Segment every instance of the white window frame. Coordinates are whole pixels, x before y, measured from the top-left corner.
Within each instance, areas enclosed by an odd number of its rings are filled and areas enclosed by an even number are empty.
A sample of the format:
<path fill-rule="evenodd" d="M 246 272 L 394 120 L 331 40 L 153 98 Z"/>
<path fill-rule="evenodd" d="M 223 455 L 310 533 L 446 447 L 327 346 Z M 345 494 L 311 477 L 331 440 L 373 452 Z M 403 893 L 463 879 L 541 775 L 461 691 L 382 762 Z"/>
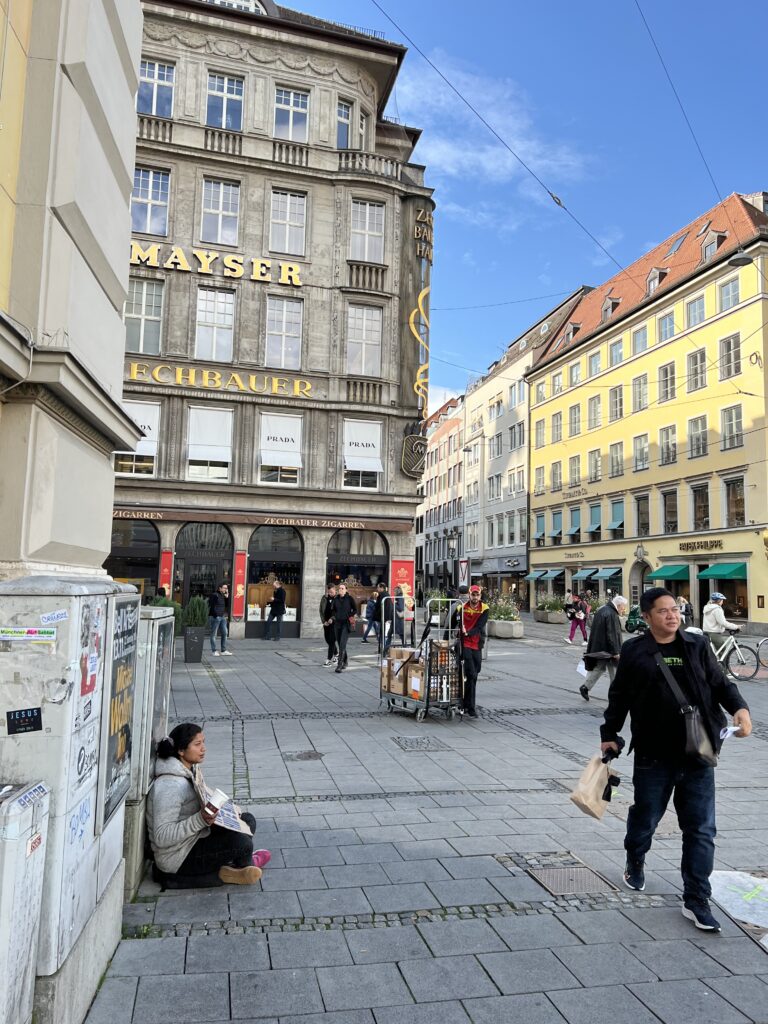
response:
<path fill-rule="evenodd" d="M 299 415 L 287 415 L 263 411 L 262 416 L 266 415 L 271 420 L 285 420 L 294 423 L 298 420 L 298 460 L 294 457 L 284 460 L 294 465 L 286 465 L 264 460 L 265 446 L 263 434 L 265 420 L 261 417 L 260 422 L 258 480 L 260 485 L 267 486 L 287 486 L 298 487 L 300 482 L 300 476 L 303 465 L 294 464 L 302 461 L 301 457 L 303 440 L 303 417 Z M 265 474 L 275 475 L 276 470 L 276 479 L 267 479 Z M 280 451 L 276 451 L 275 456 L 280 455 Z"/>
<path fill-rule="evenodd" d="M 588 409 L 588 431 L 601 428 L 602 410 L 602 395 L 594 395 L 589 398 L 587 403 Z"/>
<path fill-rule="evenodd" d="M 591 483 L 599 482 L 602 478 L 602 453 L 600 449 L 593 449 L 588 452 L 588 482 Z"/>
<path fill-rule="evenodd" d="M 644 471 L 650 468 L 650 459 L 649 436 L 647 432 L 633 437 L 633 472 L 639 472 Z"/>
<path fill-rule="evenodd" d="M 623 337 L 609 344 L 609 366 L 613 367 L 622 363 L 624 359 L 624 352 Z M 618 358 L 613 358 L 617 352 L 618 354 Z"/>
<path fill-rule="evenodd" d="M 175 94 L 175 64 L 142 57 L 140 64 L 140 84 L 148 84 L 151 88 L 151 109 L 143 111 L 139 110 L 139 101 L 140 91 L 137 91 L 136 102 L 137 113 L 141 116 L 149 116 L 158 117 L 169 120 L 173 118 Z M 170 93 L 171 106 L 168 114 L 157 114 L 159 90 L 166 90 Z"/>
<path fill-rule="evenodd" d="M 581 383 L 581 362 L 579 361 L 569 365 L 569 387 L 574 387 Z"/>
<path fill-rule="evenodd" d="M 593 377 L 602 372 L 601 357 L 601 350 L 597 350 L 597 351 L 590 353 L 587 358 L 587 375 L 588 379 Z"/>
<path fill-rule="evenodd" d="M 740 286 L 738 275 L 718 284 L 718 303 L 720 312 L 725 312 L 739 304 L 740 300 Z M 735 287 L 735 299 L 731 295 Z"/>
<path fill-rule="evenodd" d="M 543 448 L 545 444 L 545 419 L 540 419 L 535 422 L 534 429 L 534 446 L 536 449 Z"/>
<path fill-rule="evenodd" d="M 706 414 L 688 419 L 688 458 L 691 459 L 708 456 L 708 422 Z M 703 420 L 703 430 L 698 429 Z M 697 427 L 695 431 L 692 428 L 695 423 Z M 696 451 L 694 449 L 694 438 L 695 442 Z"/>
<path fill-rule="evenodd" d="M 304 89 L 295 89 L 279 85 L 275 87 L 274 100 L 273 137 L 280 140 L 304 145 L 308 143 L 309 126 L 310 92 Z M 277 114 L 279 110 L 288 112 L 287 134 L 278 130 Z"/>
<path fill-rule="evenodd" d="M 659 404 L 674 400 L 676 397 L 676 368 L 673 360 L 660 366 L 658 370 L 658 378 Z"/>
<path fill-rule="evenodd" d="M 632 379 L 632 412 L 642 411 L 648 408 L 648 374 L 644 373 Z"/>
<path fill-rule="evenodd" d="M 198 286 L 196 301 L 195 357 L 207 361 L 230 362 L 234 357 L 235 292 L 228 290 Z M 201 351 L 201 328 L 211 328 L 211 351 L 208 355 Z"/>
<path fill-rule="evenodd" d="M 581 432 L 581 406 L 580 403 L 569 406 L 569 437 L 579 436 Z"/>
<path fill-rule="evenodd" d="M 562 441 L 562 411 L 554 413 L 551 418 L 551 443 L 557 443 Z"/>
<path fill-rule="evenodd" d="M 661 314 L 657 319 L 657 338 L 660 343 L 669 340 L 675 336 L 676 332 L 676 328 L 674 318 L 674 310 Z M 666 334 L 666 329 L 671 324 L 671 333 Z"/>
<path fill-rule="evenodd" d="M 304 256 L 306 247 L 307 201 L 307 194 L 286 189 L 273 188 L 271 192 L 270 207 L 270 251 L 300 256 Z"/>
<path fill-rule="evenodd" d="M 139 277 L 130 277 L 128 294 L 124 308 L 124 322 L 126 326 L 126 352 L 156 356 L 161 354 L 162 348 L 162 329 L 164 294 L 164 281 L 155 279 Z M 139 339 L 139 348 L 129 348 L 127 329 L 129 321 L 138 323 Z M 145 340 L 148 324 L 157 324 L 157 350 L 145 347 Z M 153 315 L 147 315 L 147 296 L 150 291 L 154 294 L 152 305 Z M 140 313 L 129 312 L 129 307 L 136 304 L 136 298 L 139 299 Z M 157 295 L 159 291 L 159 304 L 155 302 Z M 140 297 L 134 294 L 140 289 Z M 153 312 L 157 309 L 156 316 Z"/>
<path fill-rule="evenodd" d="M 350 101 L 338 98 L 337 102 L 336 125 L 336 148 L 339 150 L 348 150 L 352 148 L 351 144 L 352 140 L 352 121 L 354 104 Z M 346 131 L 346 145 L 342 145 L 340 139 L 340 132 L 343 126 Z M 346 112 L 346 117 L 342 115 Z M 343 112 L 342 108 L 346 108 Z"/>
<path fill-rule="evenodd" d="M 725 408 L 721 412 L 721 450 L 726 451 L 743 446 L 743 414 L 741 402 Z"/>
<path fill-rule="evenodd" d="M 535 467 L 534 476 L 534 494 L 539 495 L 544 493 L 545 487 L 545 469 L 543 466 Z"/>
<path fill-rule="evenodd" d="M 705 295 L 701 294 L 686 302 L 685 306 L 686 314 L 686 328 L 689 329 L 695 327 L 704 322 L 706 318 L 705 303 Z M 700 319 L 693 319 L 690 312 L 694 309 L 701 309 L 701 315 Z"/>
<path fill-rule="evenodd" d="M 152 478 L 156 476 L 157 454 L 158 441 L 162 414 L 160 402 L 139 401 L 123 400 L 123 409 L 142 429 L 149 427 L 148 433 L 156 436 L 146 436 L 139 440 L 135 452 L 115 452 L 113 458 L 115 475 L 123 477 L 138 476 L 144 478 Z M 148 472 L 138 471 L 139 467 L 151 467 Z M 154 423 L 147 422 L 154 419 Z M 148 464 L 150 457 L 152 462 Z"/>
<path fill-rule="evenodd" d="M 647 350 L 648 346 L 648 332 L 647 325 L 643 325 L 632 332 L 632 356 L 637 355 Z M 641 343 L 643 347 L 639 347 Z"/>
<path fill-rule="evenodd" d="M 381 202 L 361 199 L 352 199 L 350 227 L 350 260 L 357 262 L 363 262 L 381 265 L 384 263 L 385 248 L 386 204 Z"/>
<path fill-rule="evenodd" d="M 303 350 L 303 300 L 275 295 L 268 295 L 267 303 L 265 349 L 264 365 L 270 369 L 300 370 Z M 286 349 L 292 339 L 298 339 L 298 355 L 292 359 L 286 359 Z M 276 342 L 279 347 L 279 359 L 277 358 L 273 347 Z M 290 330 L 289 327 L 295 327 L 297 322 L 298 330 Z"/>
<path fill-rule="evenodd" d="M 168 230 L 170 195 L 170 172 L 162 169 L 140 166 L 134 168 L 134 181 L 130 204 L 132 229 L 134 233 L 155 235 L 167 238 Z M 154 210 L 163 210 L 164 222 L 162 231 L 152 231 Z M 140 208 L 144 214 L 143 226 L 137 225 L 134 218 L 134 211 Z"/>
<path fill-rule="evenodd" d="M 670 465 L 677 462 L 677 442 L 676 425 L 672 424 L 659 429 L 659 441 L 660 465 Z"/>
<path fill-rule="evenodd" d="M 202 242 L 236 247 L 238 243 L 240 207 L 240 183 L 205 177 L 203 181 L 203 189 L 200 237 Z M 213 233 L 207 233 L 206 219 L 209 227 L 212 220 L 215 225 Z M 229 238 L 225 238 L 225 229 L 228 229 Z"/>
<path fill-rule="evenodd" d="M 702 347 L 687 355 L 687 379 L 686 386 L 687 394 L 705 388 L 707 384 L 707 366 L 706 349 Z"/>
<path fill-rule="evenodd" d="M 350 303 L 347 308 L 347 345 L 346 360 L 347 374 L 354 376 L 372 377 L 377 378 L 381 377 L 382 346 L 384 311 L 381 307 L 354 303 Z M 359 350 L 359 368 L 354 368 L 351 356 L 354 347 Z"/>
<path fill-rule="evenodd" d="M 562 489 L 562 462 L 559 460 L 552 463 L 550 469 L 550 485 L 552 491 L 558 491 Z"/>
<path fill-rule="evenodd" d="M 609 447 L 609 478 L 616 478 L 624 475 L 624 445 L 622 440 L 611 444 Z"/>
<path fill-rule="evenodd" d="M 214 408 L 207 406 L 189 405 L 187 412 L 186 461 L 186 479 L 198 482 L 210 482 L 219 483 L 230 480 L 232 464 L 233 409 Z M 201 416 L 202 423 L 208 415 L 214 421 L 218 417 L 221 423 L 228 423 L 228 455 L 224 458 L 226 445 L 211 444 L 205 440 L 193 441 L 191 435 L 194 415 Z M 201 469 L 207 466 L 208 473 L 196 473 L 192 471 L 194 463 L 198 463 Z M 209 449 L 208 457 L 203 458 L 205 448 Z M 210 431 L 203 431 L 204 436 L 209 436 Z M 197 449 L 196 457 L 193 457 L 193 449 Z M 212 472 L 213 467 L 224 467 Z"/>
<path fill-rule="evenodd" d="M 243 77 L 209 70 L 207 82 L 206 101 L 206 127 L 237 133 L 243 132 L 245 82 Z M 222 97 L 221 116 L 221 124 L 212 123 L 209 119 L 208 100 L 212 96 Z M 239 107 L 239 127 L 234 127 L 227 123 L 230 116 L 230 108 Z"/>
<path fill-rule="evenodd" d="M 362 420 L 351 418 L 343 419 L 342 432 L 343 443 L 342 452 L 342 489 L 347 490 L 362 490 L 371 492 L 380 490 L 383 473 L 382 470 L 347 470 L 344 462 L 344 454 L 347 424 L 363 423 L 367 427 L 378 426 L 379 430 L 378 448 L 381 462 L 383 467 L 383 425 L 381 421 Z M 375 476 L 375 483 L 370 481 L 370 476 Z M 364 476 L 367 482 L 363 482 Z"/>
<path fill-rule="evenodd" d="M 622 418 L 624 414 L 624 400 L 623 385 L 619 384 L 609 389 L 609 422 L 614 422 Z"/>
<path fill-rule="evenodd" d="M 569 487 L 576 487 L 581 485 L 581 479 L 580 456 L 579 454 L 569 457 Z"/>
<path fill-rule="evenodd" d="M 737 332 L 719 340 L 718 346 L 719 350 L 719 380 L 725 380 L 741 374 L 741 344 L 740 333 Z"/>

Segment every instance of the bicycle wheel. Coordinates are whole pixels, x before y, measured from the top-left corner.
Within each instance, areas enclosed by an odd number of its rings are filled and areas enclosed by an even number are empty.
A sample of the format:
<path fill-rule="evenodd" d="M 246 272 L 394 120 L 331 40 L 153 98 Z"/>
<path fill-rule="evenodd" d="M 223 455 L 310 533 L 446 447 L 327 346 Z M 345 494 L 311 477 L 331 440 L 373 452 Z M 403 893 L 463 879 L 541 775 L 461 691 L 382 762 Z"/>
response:
<path fill-rule="evenodd" d="M 740 644 L 728 653 L 724 663 L 726 671 L 734 678 L 738 680 L 748 680 L 754 678 L 758 671 L 760 663 L 757 653 L 754 648 Z"/>
<path fill-rule="evenodd" d="M 759 642 L 757 649 L 758 659 L 761 666 L 768 669 L 768 636 Z"/>

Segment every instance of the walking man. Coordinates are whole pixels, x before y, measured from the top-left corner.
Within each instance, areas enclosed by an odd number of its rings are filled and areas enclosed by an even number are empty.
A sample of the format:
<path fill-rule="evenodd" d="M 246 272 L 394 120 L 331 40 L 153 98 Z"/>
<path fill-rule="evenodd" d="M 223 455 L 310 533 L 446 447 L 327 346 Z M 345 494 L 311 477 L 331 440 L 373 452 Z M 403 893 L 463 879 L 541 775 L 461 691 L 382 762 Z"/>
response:
<path fill-rule="evenodd" d="M 327 653 L 327 658 L 323 665 L 328 666 L 335 663 L 337 658 L 336 636 L 335 632 L 333 607 L 336 596 L 336 587 L 332 584 L 327 584 L 325 594 L 321 597 L 319 609 L 325 640 L 328 646 Z"/>
<path fill-rule="evenodd" d="M 368 643 L 367 638 L 372 629 L 377 639 L 379 634 L 379 628 L 375 616 L 375 611 L 377 600 L 377 594 L 375 590 L 370 596 L 366 603 L 365 614 L 366 626 L 361 643 Z"/>
<path fill-rule="evenodd" d="M 333 603 L 333 617 L 337 650 L 337 663 L 335 672 L 339 673 L 346 669 L 348 661 L 347 650 L 347 644 L 349 633 L 354 628 L 357 611 L 355 601 L 348 592 L 345 583 L 339 583 L 337 590 L 337 595 Z"/>
<path fill-rule="evenodd" d="M 387 638 L 391 633 L 392 626 L 391 622 L 384 622 L 382 617 L 388 606 L 384 602 L 389 595 L 385 582 L 379 582 L 376 589 L 377 593 L 374 611 L 374 617 L 377 624 L 377 636 L 380 653 L 382 649 L 382 644 L 386 642 Z"/>
<path fill-rule="evenodd" d="M 585 683 L 580 686 L 579 691 L 585 701 L 589 701 L 589 693 L 606 670 L 611 684 L 614 680 L 623 640 L 620 616 L 626 613 L 628 606 L 627 598 L 616 594 L 611 600 L 600 608 L 595 614 L 584 660 L 585 667 L 588 672 Z"/>
<path fill-rule="evenodd" d="M 461 645 L 464 682 L 463 707 L 468 716 L 472 718 L 477 718 L 475 703 L 477 679 L 482 667 L 482 648 L 484 644 L 489 607 L 481 601 L 481 587 L 473 584 L 469 589 L 469 601 L 455 611 L 461 622 Z"/>
<path fill-rule="evenodd" d="M 273 598 L 268 604 L 270 610 L 267 619 L 265 631 L 265 639 L 279 641 L 281 634 L 281 625 L 286 609 L 286 592 L 279 579 L 275 579 L 273 583 Z M 274 637 L 272 634 L 272 622 L 276 623 Z"/>
<path fill-rule="evenodd" d="M 227 635 L 227 620 L 226 616 L 228 599 L 228 586 L 222 582 L 213 594 L 209 596 L 208 601 L 209 605 L 210 643 L 213 656 L 220 656 L 216 649 L 216 636 L 220 634 L 221 655 L 231 656 L 231 652 L 226 649 Z"/>
<path fill-rule="evenodd" d="M 682 836 L 683 915 L 702 930 L 717 932 L 721 927 L 709 908 L 716 828 L 714 769 L 698 756 L 686 753 L 686 727 L 681 705 L 667 679 L 675 682 L 691 706 L 697 708 L 702 725 L 715 753 L 721 746 L 720 732 L 726 722 L 722 707 L 732 714 L 737 737 L 747 737 L 753 729 L 749 710 L 735 683 L 727 680 L 705 637 L 680 629 L 680 612 L 673 595 L 664 588 L 652 588 L 642 594 L 639 605 L 650 631 L 623 645 L 616 675 L 609 688 L 609 701 L 601 728 L 601 751 L 618 751 L 617 736 L 629 713 L 635 754 L 633 778 L 634 800 L 627 817 L 625 885 L 640 892 L 645 888 L 644 861 L 657 826 L 672 796 Z"/>

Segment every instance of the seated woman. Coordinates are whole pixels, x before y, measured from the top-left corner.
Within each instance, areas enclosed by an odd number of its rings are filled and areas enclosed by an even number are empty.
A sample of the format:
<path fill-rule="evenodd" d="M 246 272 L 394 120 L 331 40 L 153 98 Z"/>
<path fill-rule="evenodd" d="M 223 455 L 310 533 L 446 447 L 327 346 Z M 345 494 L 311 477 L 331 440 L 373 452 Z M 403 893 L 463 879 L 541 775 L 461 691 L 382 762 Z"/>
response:
<path fill-rule="evenodd" d="M 268 850 L 253 851 L 253 836 L 256 826 L 255 818 L 246 812 L 241 815 L 251 834 L 231 830 L 214 824 L 219 810 L 206 801 L 206 790 L 200 766 L 206 752 L 204 735 L 200 726 L 193 723 L 180 723 L 158 744 L 154 783 L 149 794 L 147 812 L 147 830 L 155 861 L 155 880 L 174 888 L 227 884 L 253 884 L 261 878 L 261 868 L 272 858 Z"/>

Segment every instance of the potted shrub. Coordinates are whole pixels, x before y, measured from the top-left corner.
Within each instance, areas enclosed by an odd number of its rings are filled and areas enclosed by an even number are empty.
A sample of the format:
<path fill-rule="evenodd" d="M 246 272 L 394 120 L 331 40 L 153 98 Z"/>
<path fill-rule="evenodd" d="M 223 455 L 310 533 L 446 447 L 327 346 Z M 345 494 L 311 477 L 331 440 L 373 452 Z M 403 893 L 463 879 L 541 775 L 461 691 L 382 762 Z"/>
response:
<path fill-rule="evenodd" d="M 522 638 L 524 634 L 523 624 L 520 619 L 518 607 L 512 599 L 505 597 L 491 603 L 489 609 L 488 635 L 500 638 Z"/>
<path fill-rule="evenodd" d="M 183 615 L 182 608 L 180 604 L 171 600 L 166 597 L 156 597 L 151 600 L 150 604 L 153 606 L 172 607 L 174 614 L 174 637 L 178 637 L 182 635 L 183 623 Z"/>
<path fill-rule="evenodd" d="M 196 596 L 191 598 L 184 610 L 183 620 L 184 624 L 184 662 L 201 662 L 205 635 L 205 628 L 208 622 L 209 614 L 209 605 L 207 600 L 200 596 Z"/>
<path fill-rule="evenodd" d="M 564 600 L 560 597 L 549 597 L 546 602 L 547 623 L 556 624 L 562 624 L 567 621 L 564 609 Z"/>

